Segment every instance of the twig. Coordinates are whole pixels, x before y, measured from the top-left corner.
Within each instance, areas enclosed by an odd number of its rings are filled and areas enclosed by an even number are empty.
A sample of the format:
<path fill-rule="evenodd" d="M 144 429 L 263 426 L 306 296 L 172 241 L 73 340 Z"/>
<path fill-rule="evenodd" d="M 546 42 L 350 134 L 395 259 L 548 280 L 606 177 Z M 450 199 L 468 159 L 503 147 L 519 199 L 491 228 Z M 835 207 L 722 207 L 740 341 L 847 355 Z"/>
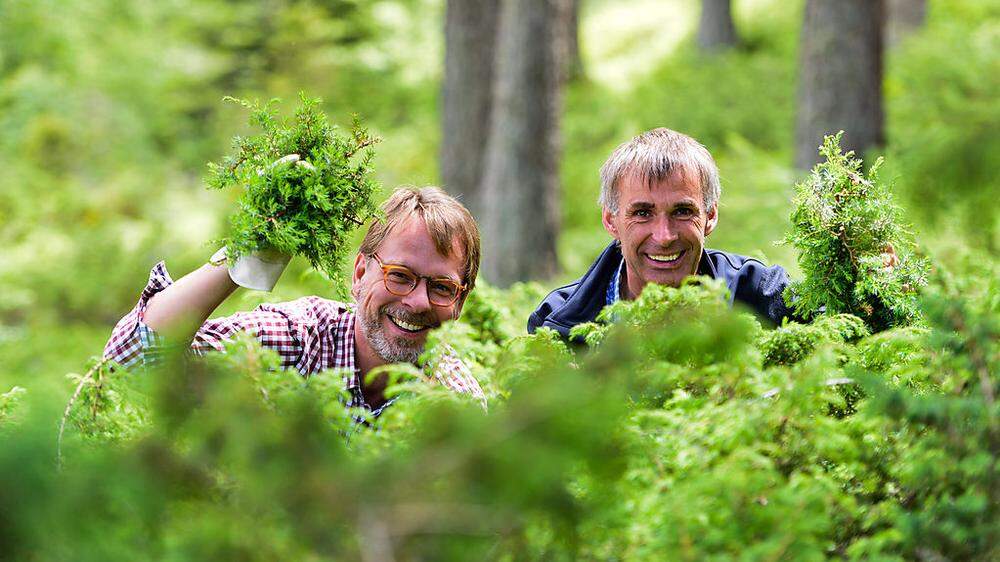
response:
<path fill-rule="evenodd" d="M 60 424 L 57 439 L 57 469 L 61 469 L 62 465 L 62 459 L 61 448 L 65 425 L 74 404 L 88 380 L 92 380 L 94 373 L 109 363 L 111 359 L 103 359 L 93 366 L 80 380 L 72 396 L 67 404 L 62 418 Z"/>
<path fill-rule="evenodd" d="M 372 146 L 381 140 L 380 138 L 376 137 L 367 137 L 362 140 L 355 139 L 358 144 L 353 150 L 349 151 L 345 154 L 345 160 L 349 160 L 351 158 L 360 151 L 367 147 Z"/>

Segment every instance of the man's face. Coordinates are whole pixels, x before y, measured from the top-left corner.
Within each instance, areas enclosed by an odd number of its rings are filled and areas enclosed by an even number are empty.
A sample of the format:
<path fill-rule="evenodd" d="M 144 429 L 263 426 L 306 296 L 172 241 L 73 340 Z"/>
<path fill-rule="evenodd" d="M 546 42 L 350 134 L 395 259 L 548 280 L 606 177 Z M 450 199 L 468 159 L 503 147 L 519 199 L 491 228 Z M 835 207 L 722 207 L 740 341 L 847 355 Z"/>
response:
<path fill-rule="evenodd" d="M 458 317 L 464 298 L 449 306 L 433 306 L 428 299 L 426 279 L 421 279 L 410 294 L 403 296 L 394 295 L 386 289 L 381 268 L 375 259 L 358 254 L 353 277 L 352 291 L 357 301 L 357 320 L 364 338 L 356 343 L 360 346 L 367 346 L 385 362 L 415 362 L 423 350 L 428 332 L 447 320 Z M 461 273 L 464 262 L 456 246 L 448 257 L 439 254 L 422 219 L 415 217 L 401 223 L 387 235 L 377 252 L 383 264 L 404 266 L 418 275 L 433 277 L 447 277 L 461 283 Z"/>
<path fill-rule="evenodd" d="M 631 299 L 639 295 L 646 284 L 651 282 L 676 287 L 688 276 L 696 271 L 704 245 L 704 239 L 714 229 L 717 219 L 717 205 L 705 210 L 700 185 L 696 175 L 679 169 L 662 180 L 652 182 L 627 174 L 618 183 L 618 212 L 613 214 L 606 208 L 602 211 L 602 221 L 607 231 L 620 242 L 626 265 L 626 296 Z"/>

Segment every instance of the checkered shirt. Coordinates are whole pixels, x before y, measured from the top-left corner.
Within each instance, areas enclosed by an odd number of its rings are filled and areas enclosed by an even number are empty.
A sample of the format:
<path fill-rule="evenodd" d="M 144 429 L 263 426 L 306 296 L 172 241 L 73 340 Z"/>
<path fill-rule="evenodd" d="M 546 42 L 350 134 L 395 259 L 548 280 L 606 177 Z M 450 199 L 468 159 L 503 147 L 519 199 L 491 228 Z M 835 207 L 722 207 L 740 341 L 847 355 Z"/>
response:
<path fill-rule="evenodd" d="M 199 355 L 212 351 L 224 351 L 224 342 L 231 339 L 239 332 L 247 332 L 264 347 L 278 352 L 282 368 L 293 368 L 305 376 L 329 369 L 341 369 L 345 374 L 345 387 L 352 398 L 347 406 L 369 409 L 361 391 L 361 374 L 355 363 L 355 306 L 309 295 L 290 302 L 260 305 L 255 310 L 208 320 L 196 331 L 190 350 Z M 155 350 L 162 345 L 161 337 L 144 323 L 143 316 L 149 299 L 174 283 L 161 260 L 150 272 L 149 280 L 136 305 L 115 327 L 104 350 L 104 357 L 126 367 L 151 361 Z M 452 353 L 446 353 L 430 373 L 431 378 L 453 391 L 472 395 L 486 408 L 486 399 L 482 389 L 465 364 Z M 374 411 L 377 416 L 391 401 Z"/>

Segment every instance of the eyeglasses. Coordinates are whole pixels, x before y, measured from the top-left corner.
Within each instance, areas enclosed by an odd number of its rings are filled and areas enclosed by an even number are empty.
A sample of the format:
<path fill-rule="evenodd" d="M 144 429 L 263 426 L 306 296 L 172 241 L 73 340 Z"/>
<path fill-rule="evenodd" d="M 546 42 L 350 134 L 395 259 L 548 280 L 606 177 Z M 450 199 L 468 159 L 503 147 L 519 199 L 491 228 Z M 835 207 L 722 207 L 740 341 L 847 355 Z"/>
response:
<path fill-rule="evenodd" d="M 467 287 L 448 277 L 434 277 L 418 275 L 408 268 L 400 265 L 385 265 L 376 253 L 372 253 L 370 257 L 374 258 L 382 270 L 384 283 L 386 290 L 395 296 L 406 296 L 413 292 L 421 279 L 426 280 L 426 291 L 430 304 L 441 307 L 450 306 L 456 302 Z"/>

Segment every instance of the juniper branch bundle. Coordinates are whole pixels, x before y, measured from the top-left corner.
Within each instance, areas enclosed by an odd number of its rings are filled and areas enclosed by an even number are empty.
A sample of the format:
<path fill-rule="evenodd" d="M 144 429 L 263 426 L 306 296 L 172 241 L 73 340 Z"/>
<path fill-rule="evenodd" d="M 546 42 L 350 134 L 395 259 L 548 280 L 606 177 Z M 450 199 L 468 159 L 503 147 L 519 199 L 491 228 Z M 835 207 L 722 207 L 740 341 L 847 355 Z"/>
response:
<path fill-rule="evenodd" d="M 369 135 L 356 118 L 348 135 L 339 131 L 318 108 L 320 100 L 300 95 L 302 104 L 291 119 L 280 119 L 277 114 L 278 99 L 263 104 L 227 97 L 227 101 L 239 103 L 250 111 L 250 123 L 261 128 L 264 132 L 250 137 L 235 137 L 233 141 L 235 152 L 220 163 L 210 163 L 207 184 L 212 190 L 237 186 L 243 189 L 236 212 L 230 218 L 231 233 L 223 242 L 227 245 L 230 260 L 260 250 L 271 248 L 286 254 L 305 256 L 312 265 L 332 278 L 339 278 L 339 265 L 347 252 L 347 238 L 354 227 L 361 225 L 376 212 L 374 198 L 379 186 L 372 177 L 373 145 L 381 139 Z"/>
<path fill-rule="evenodd" d="M 914 244 L 908 230 L 901 224 L 899 208 L 893 203 L 889 189 L 876 177 L 881 158 L 863 176 L 860 159 L 853 158 L 853 152 L 841 153 L 840 143 L 843 132 L 825 137 L 820 153 L 826 160 L 815 167 L 809 177 L 797 185 L 792 216 L 793 228 L 784 241 L 800 249 L 799 264 L 805 279 L 791 286 L 785 297 L 800 315 L 811 316 L 824 308 L 827 314 L 849 313 L 859 317 L 874 331 L 913 323 L 918 317 L 915 290 L 926 284 L 927 262 L 913 254 Z M 898 262 L 892 269 L 885 267 L 883 253 L 890 247 L 896 251 Z"/>

